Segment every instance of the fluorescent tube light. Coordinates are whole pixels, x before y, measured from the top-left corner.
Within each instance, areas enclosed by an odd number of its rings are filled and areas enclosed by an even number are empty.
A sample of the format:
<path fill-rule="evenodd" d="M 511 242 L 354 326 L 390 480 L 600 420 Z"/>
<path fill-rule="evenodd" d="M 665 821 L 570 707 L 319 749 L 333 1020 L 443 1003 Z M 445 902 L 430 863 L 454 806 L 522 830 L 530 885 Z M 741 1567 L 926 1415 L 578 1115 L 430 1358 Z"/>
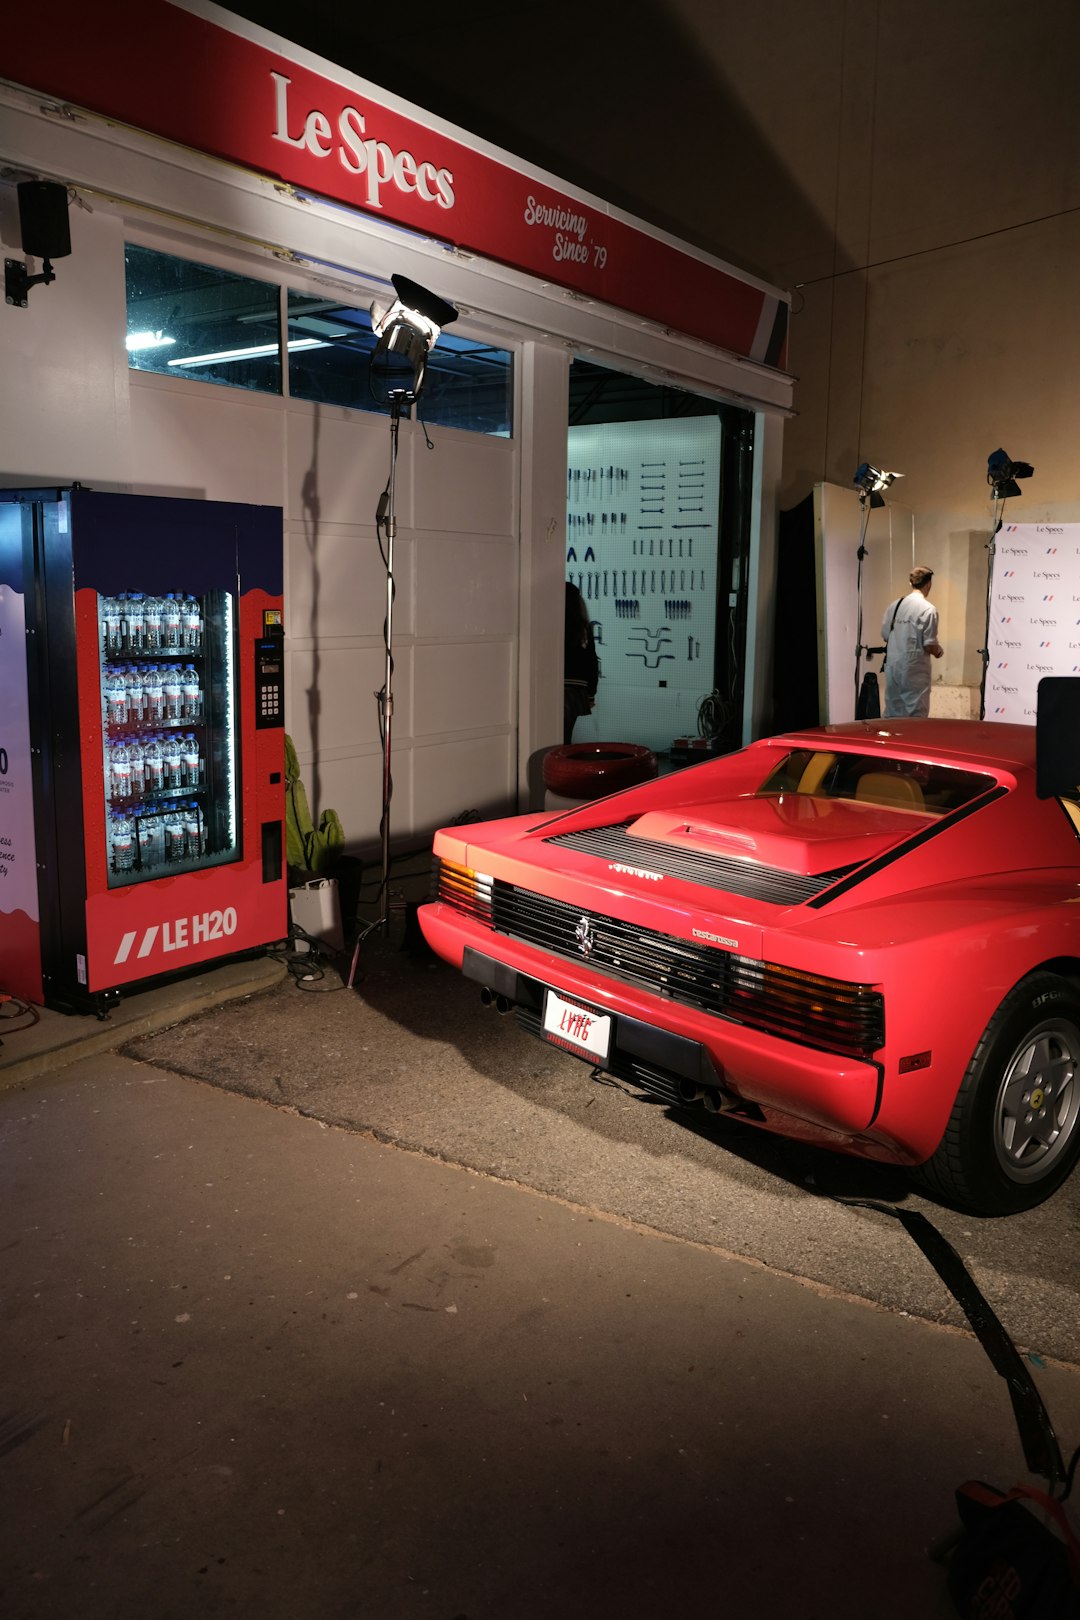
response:
<path fill-rule="evenodd" d="M 136 352 L 174 344 L 176 340 L 172 337 L 164 335 L 160 330 L 155 332 L 147 331 L 128 333 L 126 337 L 126 347 L 129 352 Z"/>
<path fill-rule="evenodd" d="M 167 362 L 170 367 L 186 367 L 229 362 L 242 359 L 261 357 L 277 354 L 281 346 L 277 342 L 174 359 Z M 288 350 L 304 350 L 329 346 L 325 341 L 313 338 L 289 340 L 286 346 Z"/>

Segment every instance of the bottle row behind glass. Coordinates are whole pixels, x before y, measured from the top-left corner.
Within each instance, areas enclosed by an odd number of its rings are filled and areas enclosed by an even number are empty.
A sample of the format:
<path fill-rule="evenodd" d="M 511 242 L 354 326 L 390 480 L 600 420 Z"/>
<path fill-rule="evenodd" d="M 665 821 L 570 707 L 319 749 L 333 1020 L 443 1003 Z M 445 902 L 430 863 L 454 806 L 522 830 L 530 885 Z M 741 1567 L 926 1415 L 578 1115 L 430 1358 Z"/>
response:
<path fill-rule="evenodd" d="M 134 592 L 100 598 L 99 609 L 103 653 L 112 656 L 139 652 L 192 653 L 201 652 L 204 638 L 204 622 L 201 603 L 195 596 L 177 592 L 159 596 L 147 593 Z"/>
<path fill-rule="evenodd" d="M 202 857 L 206 847 L 205 829 L 200 809 L 195 801 L 178 801 L 160 809 L 148 806 L 133 811 L 114 809 L 109 814 L 109 846 L 112 869 L 116 872 L 150 869 Z"/>
<path fill-rule="evenodd" d="M 199 789 L 205 783 L 205 762 L 195 733 L 175 732 L 117 738 L 108 745 L 106 790 L 109 801 L 114 805 L 160 793 Z"/>
<path fill-rule="evenodd" d="M 103 676 L 103 696 L 106 722 L 113 728 L 129 725 L 178 723 L 200 721 L 204 712 L 204 698 L 199 676 L 193 665 L 147 665 L 117 665 L 106 670 Z"/>

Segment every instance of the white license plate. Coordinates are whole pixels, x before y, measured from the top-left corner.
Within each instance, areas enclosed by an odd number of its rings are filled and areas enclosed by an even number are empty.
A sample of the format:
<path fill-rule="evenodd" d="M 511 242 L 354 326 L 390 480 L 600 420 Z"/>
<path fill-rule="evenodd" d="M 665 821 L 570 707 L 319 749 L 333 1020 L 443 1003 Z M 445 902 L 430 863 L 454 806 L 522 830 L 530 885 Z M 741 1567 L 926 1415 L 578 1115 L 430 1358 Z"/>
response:
<path fill-rule="evenodd" d="M 542 1026 L 544 1034 L 553 1042 L 581 1055 L 588 1055 L 603 1062 L 607 1060 L 610 1044 L 612 1019 L 610 1015 L 599 1015 L 587 1008 L 565 999 L 552 990 L 546 989 Z"/>

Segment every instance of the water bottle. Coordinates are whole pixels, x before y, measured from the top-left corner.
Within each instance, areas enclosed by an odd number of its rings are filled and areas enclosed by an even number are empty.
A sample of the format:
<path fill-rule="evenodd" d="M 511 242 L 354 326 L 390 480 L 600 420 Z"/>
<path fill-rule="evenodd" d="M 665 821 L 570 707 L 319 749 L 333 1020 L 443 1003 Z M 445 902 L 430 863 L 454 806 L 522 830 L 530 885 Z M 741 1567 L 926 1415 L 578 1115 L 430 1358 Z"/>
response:
<path fill-rule="evenodd" d="M 107 650 L 110 655 L 119 655 L 123 650 L 124 596 L 109 598 L 109 612 L 107 620 Z"/>
<path fill-rule="evenodd" d="M 109 750 L 109 798 L 112 803 L 125 803 L 131 799 L 131 769 L 125 738 L 110 744 Z"/>
<path fill-rule="evenodd" d="M 175 863 L 183 860 L 185 856 L 185 833 L 184 822 L 176 809 L 168 811 L 164 818 L 164 858 L 166 863 Z"/>
<path fill-rule="evenodd" d="M 133 652 L 141 652 L 144 645 L 144 595 L 136 592 L 128 595 L 126 605 L 126 650 Z"/>
<path fill-rule="evenodd" d="M 182 748 L 182 764 L 183 786 L 190 788 L 198 788 L 202 786 L 203 776 L 203 764 L 197 739 L 192 732 L 184 734 Z"/>
<path fill-rule="evenodd" d="M 99 606 L 102 640 L 101 644 L 103 655 L 117 650 L 119 643 L 119 605 L 114 597 L 102 597 L 99 601 Z"/>
<path fill-rule="evenodd" d="M 169 723 L 174 723 L 182 719 L 183 692 L 180 668 L 167 668 L 164 675 L 164 719 Z"/>
<path fill-rule="evenodd" d="M 132 665 L 127 668 L 124 677 L 127 694 L 128 724 L 141 725 L 146 722 L 146 695 L 142 667 Z"/>
<path fill-rule="evenodd" d="M 127 872 L 132 869 L 134 857 L 132 820 L 127 811 L 114 810 L 110 814 L 110 853 L 113 870 L 117 872 Z"/>
<path fill-rule="evenodd" d="M 163 819 L 160 813 L 147 809 L 142 812 L 138 830 L 141 864 L 144 869 L 153 869 L 162 865 L 164 861 L 164 848 Z"/>
<path fill-rule="evenodd" d="M 170 592 L 164 597 L 162 617 L 162 633 L 164 650 L 170 652 L 179 651 L 181 647 L 181 611 L 180 604 L 175 594 Z"/>
<path fill-rule="evenodd" d="M 161 745 L 161 736 L 151 735 L 144 743 L 143 752 L 143 760 L 145 791 L 148 798 L 163 792 L 164 780 L 164 768 Z"/>
<path fill-rule="evenodd" d="M 162 646 L 162 615 L 163 605 L 160 598 L 152 594 L 147 594 L 144 604 L 144 622 L 143 645 L 145 651 L 152 652 L 160 651 Z"/>
<path fill-rule="evenodd" d="M 128 738 L 126 743 L 130 773 L 130 791 L 132 799 L 141 799 L 145 793 L 145 762 L 143 745 L 139 738 Z"/>
<path fill-rule="evenodd" d="M 145 710 L 146 722 L 152 725 L 160 725 L 165 717 L 164 676 L 160 665 L 152 665 L 147 668 L 144 676 Z"/>
<path fill-rule="evenodd" d="M 189 800 L 184 807 L 184 827 L 187 858 L 192 859 L 200 859 L 204 852 L 203 830 L 201 816 L 197 803 Z"/>
<path fill-rule="evenodd" d="M 199 720 L 202 715 L 202 692 L 198 674 L 192 664 L 186 664 L 181 675 L 181 717 L 185 720 Z"/>
<path fill-rule="evenodd" d="M 161 752 L 163 772 L 163 787 L 166 792 L 178 791 L 182 786 L 182 755 L 181 740 L 179 734 L 166 734 L 161 745 Z"/>
<path fill-rule="evenodd" d="M 107 722 L 110 728 L 124 727 L 128 721 L 128 703 L 127 690 L 123 672 L 117 668 L 108 671 L 105 678 L 105 705 Z"/>
<path fill-rule="evenodd" d="M 201 651 L 203 638 L 203 624 L 200 604 L 197 598 L 189 594 L 184 597 L 182 611 L 182 646 L 186 652 L 196 653 Z"/>

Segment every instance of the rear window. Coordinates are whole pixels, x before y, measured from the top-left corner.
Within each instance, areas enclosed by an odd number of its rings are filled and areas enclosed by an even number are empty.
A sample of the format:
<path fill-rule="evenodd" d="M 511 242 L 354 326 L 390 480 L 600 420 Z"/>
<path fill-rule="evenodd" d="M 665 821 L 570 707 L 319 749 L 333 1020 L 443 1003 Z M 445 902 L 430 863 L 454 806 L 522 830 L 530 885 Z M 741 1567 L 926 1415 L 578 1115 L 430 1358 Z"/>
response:
<path fill-rule="evenodd" d="M 995 786 L 994 778 L 978 772 L 910 759 L 890 759 L 875 755 L 802 749 L 787 753 L 758 790 L 757 796 L 794 793 L 830 799 L 849 799 L 926 814 L 943 815 L 956 810 Z"/>

